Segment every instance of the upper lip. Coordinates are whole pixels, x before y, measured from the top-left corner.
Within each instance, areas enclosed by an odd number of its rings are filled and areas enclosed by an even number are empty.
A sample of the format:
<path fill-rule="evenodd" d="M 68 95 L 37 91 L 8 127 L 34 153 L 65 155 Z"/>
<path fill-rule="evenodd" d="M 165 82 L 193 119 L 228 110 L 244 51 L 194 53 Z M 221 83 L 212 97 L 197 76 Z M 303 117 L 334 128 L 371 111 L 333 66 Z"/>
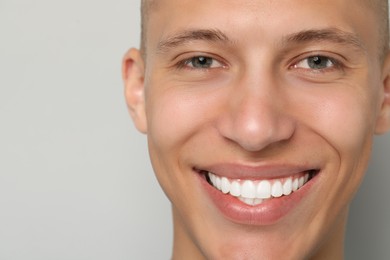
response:
<path fill-rule="evenodd" d="M 318 171 L 318 167 L 316 167 L 305 165 L 281 164 L 266 164 L 255 166 L 243 164 L 229 163 L 224 163 L 220 164 L 215 164 L 207 166 L 201 167 L 195 167 L 195 170 L 199 172 L 211 172 L 216 175 L 233 179 L 266 179 L 283 178 L 310 171 Z"/>

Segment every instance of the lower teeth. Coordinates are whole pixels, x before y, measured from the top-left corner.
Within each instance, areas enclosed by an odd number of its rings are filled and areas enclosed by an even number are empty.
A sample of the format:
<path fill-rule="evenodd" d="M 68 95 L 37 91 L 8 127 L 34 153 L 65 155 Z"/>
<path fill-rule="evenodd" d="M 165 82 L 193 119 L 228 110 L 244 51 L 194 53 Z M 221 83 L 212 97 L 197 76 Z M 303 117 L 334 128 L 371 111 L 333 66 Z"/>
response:
<path fill-rule="evenodd" d="M 266 201 L 263 199 L 257 199 L 259 198 L 253 199 L 243 197 L 239 196 L 241 197 L 238 197 L 238 199 L 246 204 L 254 206 L 263 203 L 263 201 Z"/>

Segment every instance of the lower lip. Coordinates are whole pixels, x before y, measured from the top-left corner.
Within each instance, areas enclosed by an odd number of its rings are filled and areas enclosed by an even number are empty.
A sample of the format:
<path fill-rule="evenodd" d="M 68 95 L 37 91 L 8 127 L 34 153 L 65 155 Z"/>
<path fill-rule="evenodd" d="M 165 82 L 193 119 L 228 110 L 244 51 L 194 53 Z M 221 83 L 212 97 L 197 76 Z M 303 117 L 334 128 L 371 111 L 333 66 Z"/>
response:
<path fill-rule="evenodd" d="M 278 222 L 296 207 L 306 195 L 314 184 L 317 178 L 317 174 L 301 188 L 297 191 L 287 196 L 283 196 L 278 198 L 274 198 L 267 200 L 260 204 L 255 206 L 250 206 L 242 202 L 235 197 L 225 194 L 218 190 L 208 183 L 204 176 L 198 173 L 196 173 L 199 177 L 201 185 L 218 209 L 225 217 L 233 222 L 241 224 L 263 226 L 272 225 Z"/>

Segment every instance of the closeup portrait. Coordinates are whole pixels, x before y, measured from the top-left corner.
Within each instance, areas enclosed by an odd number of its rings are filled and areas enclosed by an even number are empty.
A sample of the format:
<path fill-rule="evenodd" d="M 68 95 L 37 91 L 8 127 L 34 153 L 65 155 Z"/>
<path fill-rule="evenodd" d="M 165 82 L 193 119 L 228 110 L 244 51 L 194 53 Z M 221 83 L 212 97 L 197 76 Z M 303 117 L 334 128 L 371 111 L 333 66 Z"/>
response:
<path fill-rule="evenodd" d="M 0 0 L 0 159 L 0 260 L 48 259 L 77 259 L 268 260 L 390 260 L 390 159 L 390 61 L 389 0 L 208 0 L 136 0 L 99 3 L 94 1 Z"/>

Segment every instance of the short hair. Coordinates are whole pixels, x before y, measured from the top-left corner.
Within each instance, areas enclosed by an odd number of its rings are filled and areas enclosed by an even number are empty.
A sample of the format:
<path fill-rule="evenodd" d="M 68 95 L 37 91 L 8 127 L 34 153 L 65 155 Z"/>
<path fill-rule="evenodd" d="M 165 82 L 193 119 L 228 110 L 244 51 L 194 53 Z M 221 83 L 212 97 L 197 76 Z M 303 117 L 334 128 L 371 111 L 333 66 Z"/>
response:
<path fill-rule="evenodd" d="M 389 4 L 388 0 L 375 0 L 377 6 L 379 17 L 379 24 L 380 28 L 379 32 L 381 36 L 381 43 L 380 48 L 381 46 L 380 53 L 381 57 L 382 61 L 383 61 L 389 50 L 389 42 L 390 38 L 389 33 Z"/>
<path fill-rule="evenodd" d="M 389 5 L 388 0 L 360 0 L 362 3 L 367 5 L 376 12 L 378 13 L 379 33 L 381 37 L 379 45 L 379 55 L 382 62 L 389 51 Z M 160 0 L 141 0 L 141 39 L 140 48 L 143 55 L 145 58 L 146 50 L 146 42 L 147 26 L 151 11 L 157 8 Z"/>
<path fill-rule="evenodd" d="M 149 19 L 151 10 L 155 8 L 158 4 L 158 0 L 141 0 L 141 41 L 140 48 L 143 55 L 146 53 L 146 35 L 148 20 Z"/>

